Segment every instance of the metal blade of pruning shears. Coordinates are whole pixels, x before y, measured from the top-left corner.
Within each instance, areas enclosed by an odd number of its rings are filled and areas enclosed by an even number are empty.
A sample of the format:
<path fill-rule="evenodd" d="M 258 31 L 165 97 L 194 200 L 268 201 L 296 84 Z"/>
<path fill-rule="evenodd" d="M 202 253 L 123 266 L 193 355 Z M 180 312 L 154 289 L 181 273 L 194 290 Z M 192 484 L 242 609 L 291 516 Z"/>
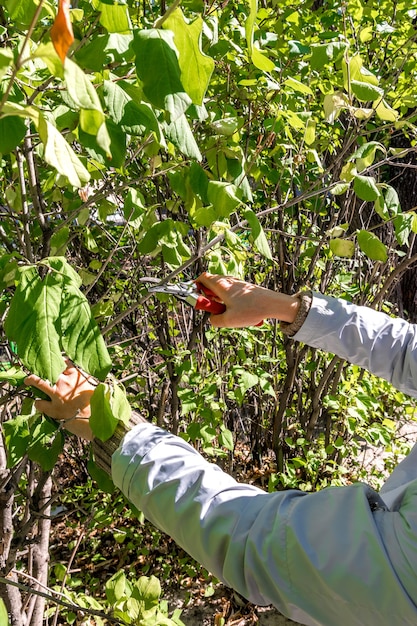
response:
<path fill-rule="evenodd" d="M 150 286 L 148 290 L 151 293 L 163 293 L 168 295 L 172 295 L 178 299 L 185 302 L 197 310 L 207 311 L 213 314 L 218 314 L 223 313 L 226 309 L 224 304 L 215 300 L 214 295 L 211 291 L 203 287 L 194 281 L 182 281 L 184 282 L 159 284 Z"/>

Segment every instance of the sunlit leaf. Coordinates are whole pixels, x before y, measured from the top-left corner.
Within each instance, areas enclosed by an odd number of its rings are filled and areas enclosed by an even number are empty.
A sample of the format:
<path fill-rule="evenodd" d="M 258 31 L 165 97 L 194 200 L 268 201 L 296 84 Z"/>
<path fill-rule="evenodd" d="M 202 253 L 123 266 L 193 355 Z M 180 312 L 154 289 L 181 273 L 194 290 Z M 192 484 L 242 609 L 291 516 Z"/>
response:
<path fill-rule="evenodd" d="M 181 73 L 181 81 L 185 90 L 195 104 L 201 105 L 214 69 L 214 62 L 212 58 L 202 52 L 201 43 L 203 21 L 200 16 L 190 24 L 186 22 L 182 11 L 178 8 L 163 22 L 163 28 L 170 30 L 174 33 L 174 42 L 179 54 L 178 60 Z"/>
<path fill-rule="evenodd" d="M 133 48 L 136 54 L 136 68 L 138 76 L 142 82 L 145 95 L 154 106 L 168 111 L 172 122 L 176 120 L 188 109 L 192 102 L 191 98 L 186 92 L 181 80 L 181 71 L 178 59 L 178 51 L 174 42 L 174 34 L 170 31 L 166 31 L 159 29 L 150 29 L 136 32 L 133 44 Z"/>
<path fill-rule="evenodd" d="M 369 83 L 352 80 L 350 84 L 353 93 L 359 101 L 365 102 L 372 101 L 376 100 L 384 95 L 384 90 L 377 86 L 369 84 Z"/>
<path fill-rule="evenodd" d="M 91 411 L 90 424 L 93 432 L 96 437 L 103 441 L 105 441 L 113 435 L 119 421 L 114 415 L 111 406 L 111 390 L 109 385 L 102 383 L 100 383 L 96 388 L 91 398 Z"/>
<path fill-rule="evenodd" d="M 379 197 L 380 193 L 374 178 L 370 176 L 364 176 L 357 174 L 355 174 L 353 186 L 355 192 L 360 199 L 370 202 L 375 200 Z"/>
<path fill-rule="evenodd" d="M 330 239 L 329 246 L 331 250 L 335 256 L 350 258 L 354 255 L 355 249 L 355 245 L 352 241 L 345 239 L 338 238 Z"/>
<path fill-rule="evenodd" d="M 373 260 L 377 261 L 386 262 L 388 257 L 387 253 L 387 249 L 385 245 L 381 242 L 377 236 L 372 233 L 365 230 L 362 230 L 357 233 L 357 238 L 359 246 L 366 256 Z"/>
<path fill-rule="evenodd" d="M 244 217 L 248 222 L 251 228 L 251 234 L 255 248 L 266 258 L 272 260 L 272 255 L 269 244 L 264 231 L 256 215 L 251 209 L 247 209 L 244 213 Z"/>

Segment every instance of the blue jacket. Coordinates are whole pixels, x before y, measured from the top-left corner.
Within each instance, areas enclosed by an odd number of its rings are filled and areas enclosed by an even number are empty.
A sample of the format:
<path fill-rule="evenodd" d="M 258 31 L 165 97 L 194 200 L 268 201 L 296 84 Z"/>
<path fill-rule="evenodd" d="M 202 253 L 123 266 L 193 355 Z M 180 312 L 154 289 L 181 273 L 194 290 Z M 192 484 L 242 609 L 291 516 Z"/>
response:
<path fill-rule="evenodd" d="M 213 464 L 207 462 L 186 442 L 150 424 L 141 424 L 128 433 L 112 459 L 112 473 L 114 481 L 137 508 L 222 581 L 256 604 L 273 604 L 285 615 L 303 624 L 314 626 L 417 626 L 417 446 L 395 470 L 379 494 L 366 485 L 360 483 L 344 487 L 332 487 L 310 494 L 294 490 L 269 494 L 253 486 L 240 484 Z M 310 311 L 295 339 L 336 354 L 385 378 L 402 391 L 417 397 L 417 327 L 402 320 L 315 293 Z"/>

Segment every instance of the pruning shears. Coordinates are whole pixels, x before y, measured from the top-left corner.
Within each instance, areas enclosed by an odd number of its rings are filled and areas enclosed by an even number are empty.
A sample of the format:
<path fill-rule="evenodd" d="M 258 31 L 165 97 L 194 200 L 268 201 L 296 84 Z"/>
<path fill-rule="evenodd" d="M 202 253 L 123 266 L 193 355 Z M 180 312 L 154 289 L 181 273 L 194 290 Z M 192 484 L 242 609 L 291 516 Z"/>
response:
<path fill-rule="evenodd" d="M 197 310 L 206 311 L 213 314 L 221 314 L 226 310 L 226 306 L 222 303 L 215 300 L 215 294 L 211 291 L 197 282 L 191 280 L 175 283 L 169 283 L 153 285 L 147 290 L 151 293 L 161 293 L 171 295 L 188 304 Z"/>

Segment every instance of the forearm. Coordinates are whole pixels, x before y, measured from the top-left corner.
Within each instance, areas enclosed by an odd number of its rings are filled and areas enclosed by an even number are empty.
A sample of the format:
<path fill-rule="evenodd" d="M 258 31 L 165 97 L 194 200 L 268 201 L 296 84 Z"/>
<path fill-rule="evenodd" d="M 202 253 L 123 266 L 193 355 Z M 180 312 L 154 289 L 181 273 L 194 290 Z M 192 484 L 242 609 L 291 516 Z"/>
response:
<path fill-rule="evenodd" d="M 157 527 L 168 534 L 193 557 L 221 580 L 258 604 L 270 604 L 268 577 L 263 573 L 259 582 L 261 565 L 245 566 L 245 557 L 258 558 L 258 547 L 250 548 L 249 537 L 269 499 L 268 494 L 253 486 L 238 483 L 215 465 L 207 462 L 186 442 L 148 423 L 139 426 L 126 436 L 120 448 L 114 453 L 112 461 L 112 476 L 115 483 L 132 503 Z M 277 562 L 274 567 L 284 570 L 281 578 L 285 579 L 286 564 Z M 276 510 L 271 509 L 271 513 L 275 518 Z"/>
<path fill-rule="evenodd" d="M 125 437 L 120 448 L 113 454 L 112 473 L 115 483 L 132 503 L 156 526 L 167 533 L 190 554 L 216 576 L 256 604 L 273 604 L 288 616 L 305 624 L 380 624 L 384 626 L 395 622 L 395 614 L 400 614 L 404 624 L 414 624 L 416 613 L 398 579 L 381 540 L 372 511 L 376 509 L 390 521 L 392 514 L 385 511 L 384 503 L 369 487 L 359 484 L 341 488 L 331 488 L 312 494 L 292 490 L 268 494 L 255 487 L 238 483 L 214 465 L 206 462 L 194 449 L 181 439 L 149 424 L 140 425 Z M 381 597 L 381 586 L 391 592 Z"/>

